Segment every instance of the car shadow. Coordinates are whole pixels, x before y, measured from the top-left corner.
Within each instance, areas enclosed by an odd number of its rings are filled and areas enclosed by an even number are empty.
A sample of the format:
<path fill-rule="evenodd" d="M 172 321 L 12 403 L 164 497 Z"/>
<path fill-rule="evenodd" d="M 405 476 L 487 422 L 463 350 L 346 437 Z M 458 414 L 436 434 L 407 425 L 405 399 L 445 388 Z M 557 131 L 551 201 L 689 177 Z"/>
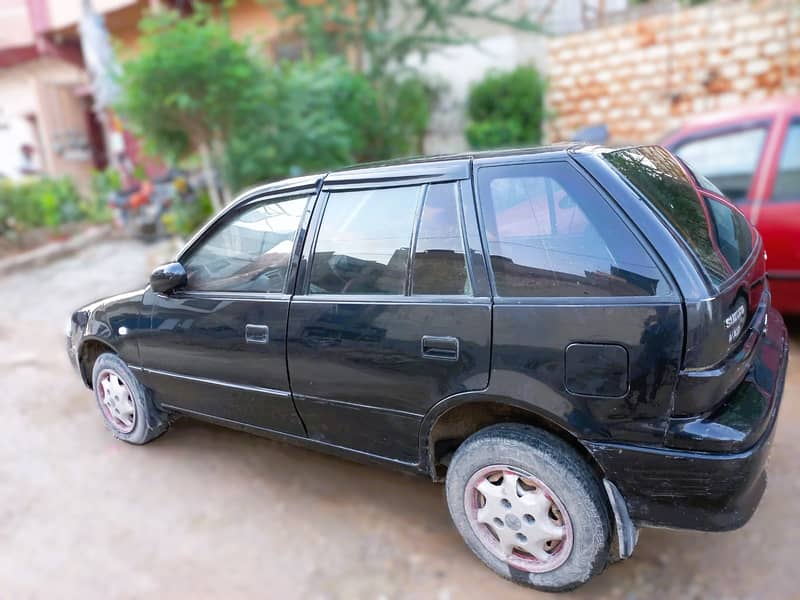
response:
<path fill-rule="evenodd" d="M 335 528 L 334 521 L 351 519 L 356 512 L 364 519 L 380 523 L 388 520 L 399 529 L 388 534 L 390 543 L 400 548 L 413 547 L 413 539 L 425 541 L 429 548 L 415 548 L 421 553 L 447 551 L 448 568 L 441 574 L 443 584 L 460 573 L 468 573 L 488 590 L 498 589 L 507 597 L 516 596 L 518 590 L 529 598 L 531 592 L 494 576 L 488 569 L 484 570 L 470 553 L 451 524 L 445 501 L 443 486 L 433 484 L 424 478 L 388 470 L 379 466 L 365 465 L 284 443 L 188 419 L 180 419 L 168 434 L 156 442 L 159 446 L 168 446 L 200 465 L 214 463 L 215 469 L 237 472 L 244 481 L 260 480 L 266 486 L 282 488 L 288 499 L 296 497 L 295 491 L 303 489 L 303 505 L 295 507 L 298 515 L 313 511 L 317 528 Z M 617 597 L 635 589 L 638 597 L 691 594 L 697 596 L 714 590 L 701 586 L 706 566 L 702 555 L 729 542 L 741 544 L 742 535 L 643 529 L 633 558 L 610 566 L 606 572 L 570 595 L 577 598 Z M 373 578 L 390 577 L 395 566 L 388 566 L 384 573 L 372 572 Z M 405 592 L 413 592 L 417 582 L 407 581 Z M 353 561 L 362 560 L 354 554 Z M 258 510 L 258 502 L 252 508 Z"/>

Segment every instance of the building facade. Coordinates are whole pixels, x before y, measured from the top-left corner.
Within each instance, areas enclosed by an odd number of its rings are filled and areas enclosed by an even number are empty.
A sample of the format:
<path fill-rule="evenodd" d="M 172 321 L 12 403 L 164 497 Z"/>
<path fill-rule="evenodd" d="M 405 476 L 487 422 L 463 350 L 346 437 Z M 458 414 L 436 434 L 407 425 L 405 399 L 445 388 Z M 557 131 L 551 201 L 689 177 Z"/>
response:
<path fill-rule="evenodd" d="M 139 150 L 135 140 L 121 129 L 119 120 L 97 108 L 90 79 L 81 49 L 80 23 L 84 10 L 91 9 L 101 14 L 120 59 L 137 53 L 139 38 L 138 24 L 147 11 L 163 6 L 189 10 L 192 2 L 185 0 L 0 0 L 0 145 L 0 176 L 16 180 L 36 175 L 71 176 L 82 190 L 89 189 L 92 171 L 114 164 L 119 152 L 126 153 L 136 161 Z M 279 22 L 264 5 L 256 0 L 239 0 L 228 15 L 234 35 L 263 43 L 274 36 Z"/>

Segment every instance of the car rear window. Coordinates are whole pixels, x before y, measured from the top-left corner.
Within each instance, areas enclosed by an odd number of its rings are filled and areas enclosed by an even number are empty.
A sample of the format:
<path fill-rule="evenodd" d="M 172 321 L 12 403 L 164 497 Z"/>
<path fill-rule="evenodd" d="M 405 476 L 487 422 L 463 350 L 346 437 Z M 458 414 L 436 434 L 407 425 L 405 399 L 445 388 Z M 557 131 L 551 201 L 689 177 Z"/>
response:
<path fill-rule="evenodd" d="M 605 158 L 643 194 L 657 211 L 667 220 L 692 250 L 714 284 L 719 286 L 745 263 L 752 249 L 752 230 L 743 215 L 729 204 L 705 195 L 700 195 L 680 163 L 665 149 L 655 146 L 618 150 L 605 153 Z"/>

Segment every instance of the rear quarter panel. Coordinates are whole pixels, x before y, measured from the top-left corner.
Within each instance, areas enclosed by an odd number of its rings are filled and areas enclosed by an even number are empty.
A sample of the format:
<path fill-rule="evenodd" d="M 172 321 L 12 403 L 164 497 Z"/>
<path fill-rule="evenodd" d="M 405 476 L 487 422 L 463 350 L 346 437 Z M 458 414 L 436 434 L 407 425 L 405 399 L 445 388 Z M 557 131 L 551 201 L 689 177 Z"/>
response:
<path fill-rule="evenodd" d="M 599 439 L 657 444 L 661 442 L 670 410 L 672 393 L 682 352 L 683 314 L 678 302 L 643 304 L 561 304 L 549 305 L 527 302 L 495 304 L 493 324 L 493 356 L 490 388 L 486 391 L 496 398 L 523 399 L 554 420 L 560 426 L 582 439 Z M 611 344 L 623 346 L 628 354 L 629 387 L 623 395 L 614 397 L 573 394 L 565 386 L 565 350 L 572 343 Z M 591 364 L 586 375 L 591 377 Z"/>
<path fill-rule="evenodd" d="M 580 439 L 613 440 L 658 445 L 662 443 L 684 347 L 684 316 L 681 291 L 700 295 L 705 294 L 705 286 L 674 240 L 645 204 L 616 172 L 593 152 L 571 155 L 577 163 L 576 168 L 603 192 L 610 205 L 619 214 L 665 275 L 672 288 L 672 295 L 658 298 L 495 298 L 493 313 L 493 348 L 490 384 L 484 395 L 493 400 L 523 406 L 541 414 Z M 579 343 L 623 346 L 628 356 L 628 389 L 616 397 L 572 393 L 567 387 L 566 348 Z M 586 377 L 591 378 L 595 365 L 582 365 Z"/>

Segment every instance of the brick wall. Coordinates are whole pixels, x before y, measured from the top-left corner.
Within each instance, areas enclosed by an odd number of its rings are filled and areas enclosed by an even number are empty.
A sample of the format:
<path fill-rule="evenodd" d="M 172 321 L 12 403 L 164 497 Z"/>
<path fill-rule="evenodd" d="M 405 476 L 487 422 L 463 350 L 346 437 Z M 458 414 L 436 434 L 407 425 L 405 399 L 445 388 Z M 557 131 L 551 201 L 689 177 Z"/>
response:
<path fill-rule="evenodd" d="M 720 1 L 690 9 L 676 9 L 639 20 L 551 39 L 548 43 L 549 88 L 547 103 L 554 116 L 549 125 L 549 137 L 553 140 L 569 139 L 583 126 L 604 123 L 608 126 L 612 141 L 624 142 L 655 141 L 679 124 L 689 115 L 758 100 L 777 94 L 800 94 L 800 0 L 743 0 L 734 2 Z"/>

